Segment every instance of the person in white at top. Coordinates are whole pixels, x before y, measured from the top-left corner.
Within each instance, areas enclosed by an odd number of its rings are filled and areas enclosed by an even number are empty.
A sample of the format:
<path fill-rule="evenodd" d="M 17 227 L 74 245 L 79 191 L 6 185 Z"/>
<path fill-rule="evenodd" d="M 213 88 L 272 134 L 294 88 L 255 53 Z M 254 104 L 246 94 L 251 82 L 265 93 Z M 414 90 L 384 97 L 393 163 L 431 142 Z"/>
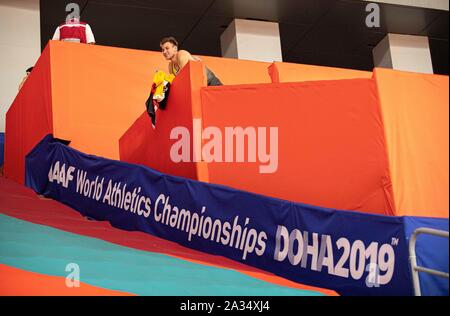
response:
<path fill-rule="evenodd" d="M 93 44 L 95 44 L 95 39 L 91 27 L 86 22 L 81 22 L 79 18 L 73 18 L 68 20 L 64 23 L 58 26 L 55 31 L 54 35 L 52 39 L 57 40 L 75 42 Z"/>

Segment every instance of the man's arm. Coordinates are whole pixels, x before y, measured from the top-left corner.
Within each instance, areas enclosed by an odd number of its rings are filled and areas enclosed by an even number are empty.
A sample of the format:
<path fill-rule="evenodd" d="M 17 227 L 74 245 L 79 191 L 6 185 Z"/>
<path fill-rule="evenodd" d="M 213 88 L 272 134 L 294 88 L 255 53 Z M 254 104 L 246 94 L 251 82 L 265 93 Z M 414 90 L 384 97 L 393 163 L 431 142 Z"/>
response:
<path fill-rule="evenodd" d="M 60 40 L 60 30 L 59 25 L 56 29 L 54 34 L 52 40 Z"/>
<path fill-rule="evenodd" d="M 184 50 L 180 50 L 178 53 L 178 64 L 180 68 L 180 70 L 190 61 L 195 61 L 195 60 L 190 53 Z"/>
<path fill-rule="evenodd" d="M 95 40 L 91 27 L 90 28 L 89 24 L 86 24 L 86 42 L 89 44 L 95 44 Z"/>

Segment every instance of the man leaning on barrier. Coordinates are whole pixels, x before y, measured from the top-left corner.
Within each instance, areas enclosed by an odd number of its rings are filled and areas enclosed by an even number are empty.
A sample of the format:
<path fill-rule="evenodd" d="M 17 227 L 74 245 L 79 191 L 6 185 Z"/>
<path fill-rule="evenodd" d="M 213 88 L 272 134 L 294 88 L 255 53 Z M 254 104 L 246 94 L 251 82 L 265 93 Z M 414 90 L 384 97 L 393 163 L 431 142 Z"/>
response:
<path fill-rule="evenodd" d="M 190 61 L 201 61 L 200 58 L 191 55 L 188 51 L 184 50 L 178 50 L 178 44 L 177 40 L 173 37 L 165 37 L 160 41 L 160 45 L 163 55 L 166 60 L 170 61 L 169 66 L 169 73 L 170 73 L 176 76 L 183 67 Z M 206 71 L 207 81 L 207 86 L 219 86 L 223 85 L 222 83 L 211 70 L 207 67 L 205 67 Z"/>

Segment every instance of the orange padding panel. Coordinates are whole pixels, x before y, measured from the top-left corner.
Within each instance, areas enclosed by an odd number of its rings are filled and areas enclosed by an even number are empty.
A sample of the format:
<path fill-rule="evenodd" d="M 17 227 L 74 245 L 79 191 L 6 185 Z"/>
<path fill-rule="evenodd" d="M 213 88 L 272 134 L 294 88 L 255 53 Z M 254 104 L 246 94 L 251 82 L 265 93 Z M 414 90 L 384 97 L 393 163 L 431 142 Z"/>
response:
<path fill-rule="evenodd" d="M 13 103 L 6 114 L 5 143 L 5 153 L 4 170 L 6 177 L 10 178 L 23 184 L 25 175 L 25 156 L 42 138 L 45 135 L 52 132 L 53 126 L 51 88 L 50 59 L 50 52 L 48 46 L 42 54 L 30 75 L 16 97 Z"/>
<path fill-rule="evenodd" d="M 2 264 L 0 264 L 0 295 L 3 296 L 134 296 L 134 294 L 105 289 L 80 282 L 80 287 L 67 287 L 65 283 L 65 278 L 63 277 L 46 275 L 20 269 Z"/>
<path fill-rule="evenodd" d="M 145 102 L 148 96 L 154 71 L 167 65 L 161 53 L 72 43 L 50 41 L 51 59 L 54 135 L 59 138 L 71 140 L 71 147 L 75 148 L 84 152 L 114 159 L 119 159 L 118 140 L 142 112 L 145 108 Z"/>
<path fill-rule="evenodd" d="M 311 81 L 334 80 L 348 79 L 365 78 L 367 79 L 372 77 L 372 72 L 354 70 L 350 69 L 337 68 L 320 66 L 299 64 L 275 62 L 270 66 L 269 71 L 273 83 L 284 82 L 298 82 Z"/>
<path fill-rule="evenodd" d="M 204 83 L 203 68 L 201 63 L 197 62 L 192 62 L 183 68 L 173 82 L 170 92 L 166 110 L 158 110 L 156 113 L 156 129 L 152 128 L 150 119 L 147 112 L 142 113 L 140 117 L 134 122 L 124 135 L 120 138 L 120 160 L 131 163 L 142 164 L 164 173 L 180 176 L 193 179 L 197 179 L 197 165 L 192 161 L 184 163 L 177 163 L 173 162 L 170 156 L 171 147 L 174 142 L 171 138 L 171 130 L 180 127 L 185 128 L 191 135 L 193 128 L 193 117 L 200 116 L 200 89 Z"/>
<path fill-rule="evenodd" d="M 55 41 L 50 41 L 39 60 L 31 76 L 17 97 L 7 115 L 6 138 L 5 172 L 8 177 L 20 182 L 24 182 L 24 157 L 46 133 L 53 133 L 55 137 L 71 141 L 71 147 L 87 153 L 119 160 L 119 139 L 145 110 L 145 102 L 149 94 L 154 71 L 161 69 L 167 71 L 168 62 L 164 59 L 161 53 L 93 45 L 88 45 Z M 266 63 L 209 57 L 201 57 L 224 83 L 231 84 L 270 82 Z"/>
<path fill-rule="evenodd" d="M 206 66 L 214 72 L 224 85 L 238 84 L 271 83 L 271 78 L 269 75 L 268 69 L 271 63 L 252 61 L 240 60 L 236 59 L 215 57 L 199 56 Z"/>
<path fill-rule="evenodd" d="M 389 163 L 397 213 L 399 215 L 424 216 L 448 218 L 449 211 L 449 76 L 442 76 L 403 72 L 379 68 L 375 70 L 375 78 L 377 83 L 383 118 L 389 159 Z"/>
<path fill-rule="evenodd" d="M 268 163 L 253 162 L 233 163 L 224 163 L 214 162 L 208 163 L 209 181 L 215 183 L 283 199 L 325 207 L 391 215 L 395 215 L 382 121 L 376 91 L 375 82 L 371 79 L 354 79 L 350 80 L 297 83 L 268 84 L 218 87 L 210 87 L 201 89 L 203 127 L 219 127 L 224 138 L 226 127 L 238 127 L 247 128 L 266 127 L 266 144 L 269 138 L 269 127 L 277 127 L 279 136 L 278 149 L 278 168 L 275 173 L 261 174 L 259 167 Z"/>

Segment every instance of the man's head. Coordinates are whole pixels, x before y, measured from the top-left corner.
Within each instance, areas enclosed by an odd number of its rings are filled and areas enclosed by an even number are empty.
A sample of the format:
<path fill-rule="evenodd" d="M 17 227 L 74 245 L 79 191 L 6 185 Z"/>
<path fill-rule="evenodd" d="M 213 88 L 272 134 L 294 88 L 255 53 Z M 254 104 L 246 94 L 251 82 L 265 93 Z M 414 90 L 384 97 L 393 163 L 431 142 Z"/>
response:
<path fill-rule="evenodd" d="M 172 60 L 173 58 L 176 54 L 178 50 L 178 44 L 177 40 L 173 37 L 165 37 L 160 41 L 160 45 L 162 53 L 166 60 Z"/>

